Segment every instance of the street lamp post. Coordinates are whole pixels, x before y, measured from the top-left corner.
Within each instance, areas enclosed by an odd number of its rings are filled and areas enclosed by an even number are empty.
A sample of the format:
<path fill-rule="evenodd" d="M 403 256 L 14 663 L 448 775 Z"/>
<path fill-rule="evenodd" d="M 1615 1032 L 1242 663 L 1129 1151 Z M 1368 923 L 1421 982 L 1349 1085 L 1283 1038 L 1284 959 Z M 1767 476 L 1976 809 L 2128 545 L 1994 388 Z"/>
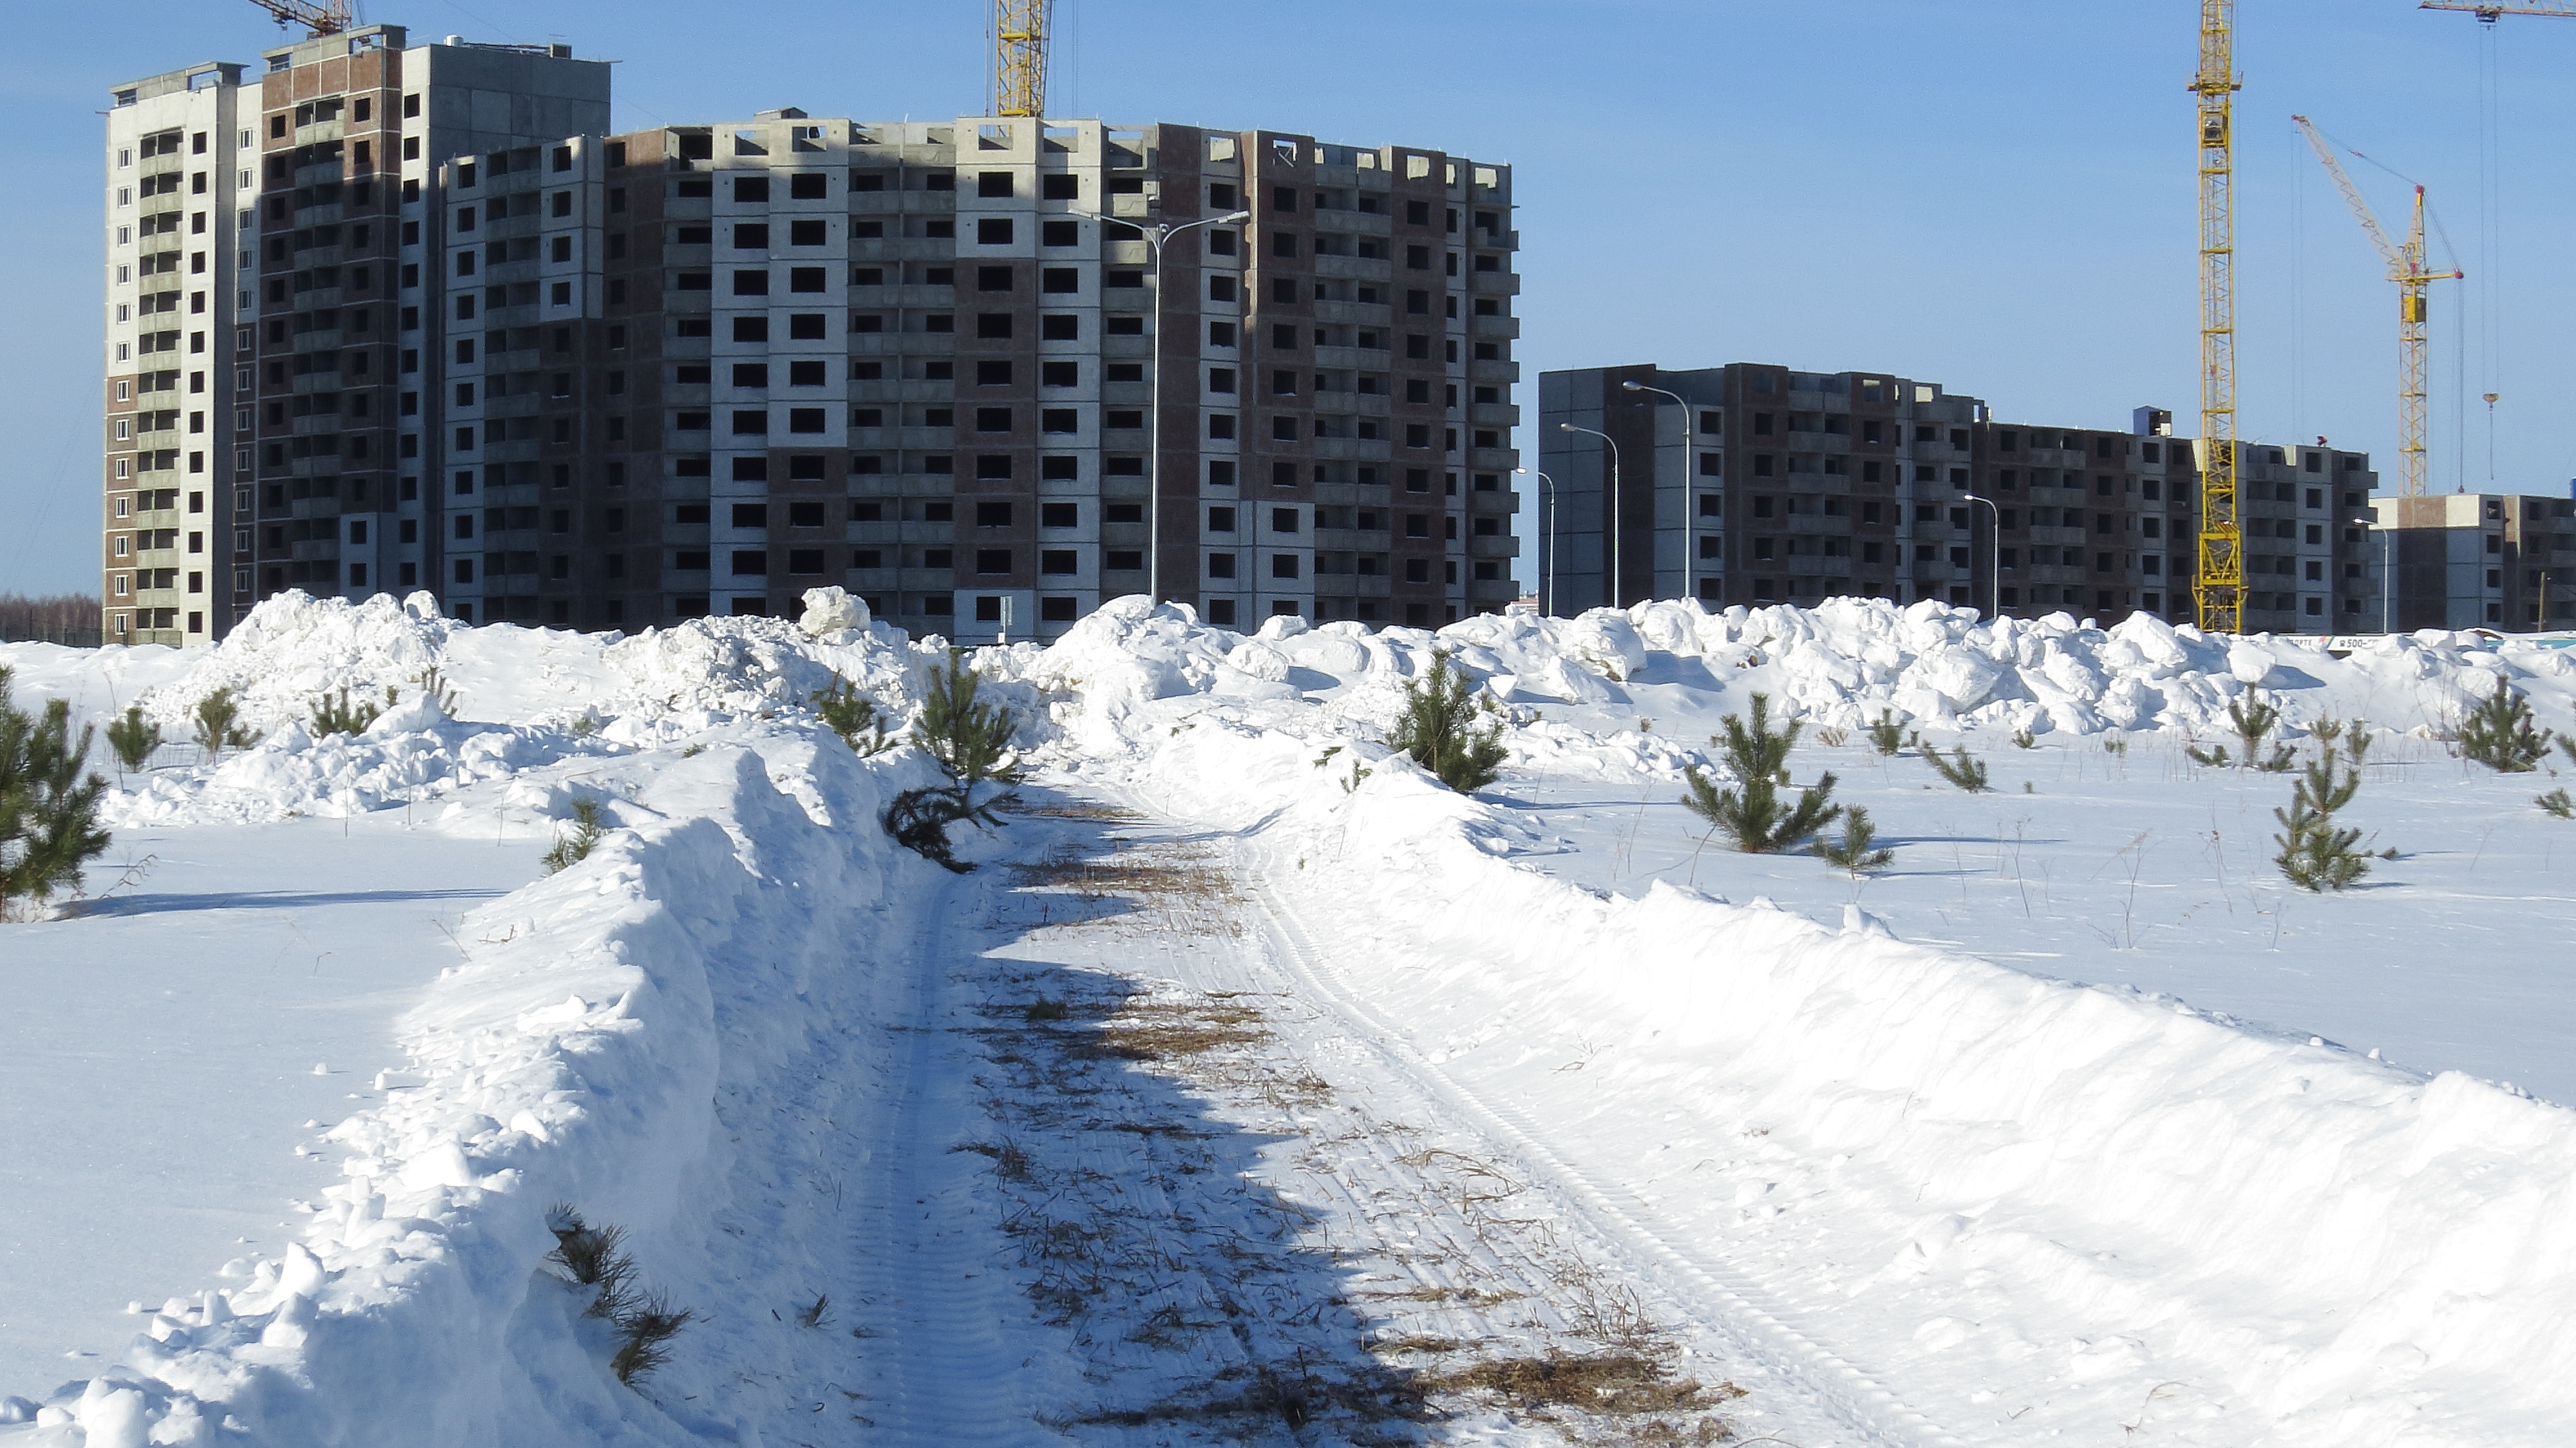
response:
<path fill-rule="evenodd" d="M 1553 586 L 1556 556 L 1554 517 L 1554 486 L 1552 478 L 1544 472 L 1527 468 L 1515 468 L 1516 473 L 1536 477 L 1541 487 L 1544 518 L 1544 539 L 1541 563 L 1541 585 L 1542 611 L 1545 616 L 1554 616 L 1553 601 Z"/>
<path fill-rule="evenodd" d="M 1152 391 L 1149 449 L 1148 563 L 1150 600 L 1157 605 L 1163 601 L 1160 585 L 1160 466 L 1164 443 L 1160 433 L 1160 401 L 1164 379 L 1162 370 L 1165 299 L 1162 286 L 1165 246 L 1170 238 L 1192 228 L 1216 224 L 1242 224 L 1252 218 L 1246 210 L 1175 225 L 1149 224 L 1071 208 L 1071 214 L 1102 223 L 1129 227 L 1144 237 L 1152 251 L 1154 318 L 1151 343 Z"/>
<path fill-rule="evenodd" d="M 2000 617 L 2000 510 L 1993 500 L 1970 493 L 1968 500 L 1973 504 L 1981 504 L 1987 507 L 1994 520 L 1993 533 L 1990 542 L 1990 624 Z"/>
<path fill-rule="evenodd" d="M 1620 581 L 1621 562 L 1620 477 L 1619 453 L 1615 441 L 1607 433 L 1566 423 L 1560 423 L 1561 430 L 1570 433 L 1581 433 L 1599 437 L 1610 451 L 1608 529 L 1610 545 L 1610 574 L 1607 584 L 1612 607 L 1622 607 Z"/>
<path fill-rule="evenodd" d="M 1625 390 L 1652 393 L 1671 399 L 1682 409 L 1685 451 L 1683 464 L 1682 491 L 1684 546 L 1682 566 L 1683 597 L 1697 598 L 1694 574 L 1696 558 L 1695 549 L 1695 470 L 1697 465 L 1691 405 L 1677 393 L 1643 384 L 1634 380 L 1626 380 L 1621 384 Z"/>

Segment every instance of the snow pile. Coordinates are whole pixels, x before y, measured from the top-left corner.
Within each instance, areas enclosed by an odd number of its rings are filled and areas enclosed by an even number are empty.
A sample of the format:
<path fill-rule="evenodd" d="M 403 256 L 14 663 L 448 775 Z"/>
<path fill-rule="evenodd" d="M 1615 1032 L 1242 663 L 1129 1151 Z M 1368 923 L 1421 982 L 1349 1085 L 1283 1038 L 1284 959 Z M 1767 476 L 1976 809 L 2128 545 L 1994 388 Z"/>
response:
<path fill-rule="evenodd" d="M 152 770 L 111 799 L 105 814 L 112 827 L 268 820 L 299 813 L 336 815 L 434 802 L 458 788 L 587 755 L 603 756 L 680 741 L 742 720 L 802 715 L 812 694 L 842 677 L 857 683 L 898 719 L 933 651 L 914 647 L 901 631 L 869 622 L 864 606 L 832 589 L 817 589 L 803 624 L 768 618 L 710 618 L 621 638 L 492 625 L 474 629 L 439 616 L 426 593 L 398 604 L 382 594 L 361 604 L 289 593 L 264 602 L 221 645 L 187 654 L 185 671 L 140 695 L 140 707 L 175 741 L 192 737 L 196 706 L 218 690 L 230 690 L 255 743 L 214 761 Z M 352 705 L 392 705 L 361 734 L 315 735 L 310 720 L 317 703 L 346 689 Z M 423 679 L 439 680 L 459 718 L 428 698 Z"/>
<path fill-rule="evenodd" d="M 1363 987 L 1433 1060 L 1489 1042 L 1526 1060 L 1534 1022 L 1554 1036 L 1617 1043 L 1617 1073 L 1584 1075 L 1580 1095 L 1605 1125 L 1671 1109 L 1761 1132 L 1908 1207 L 1880 1247 L 1886 1267 L 1849 1287 L 1854 1316 L 1939 1258 L 2002 1277 L 2028 1315 L 2124 1324 L 2142 1344 L 2117 1362 L 2077 1363 L 2076 1386 L 2125 1411 L 2159 1379 L 2223 1374 L 2280 1443 L 2539 1443 L 2576 1415 L 2576 1384 L 2557 1369 L 2576 1354 L 2576 1116 L 2452 1072 L 2427 1082 L 2332 1046 L 2284 1043 L 2220 1025 L 2173 1001 L 2037 978 L 1963 955 L 1899 941 L 1855 909 L 1839 931 L 1771 907 L 1740 907 L 1658 883 L 1643 899 L 1599 898 L 1502 859 L 1535 837 L 1507 814 L 1446 791 L 1402 758 L 1376 758 L 1356 789 L 1320 759 L 1316 742 L 1204 715 L 1137 735 L 1134 755 L 1098 762 L 1159 807 L 1249 838 L 1266 878 L 1308 905 L 1335 938 L 1369 943 Z"/>
<path fill-rule="evenodd" d="M 0 1422 L 36 1420 L 28 1446 L 258 1443 L 673 1442 L 760 1432 L 727 1420 L 708 1388 L 777 1353 L 745 1312 L 692 1329 L 692 1351 L 660 1378 L 666 1413 L 608 1376 L 597 1328 L 579 1317 L 587 1298 L 544 1270 L 554 1204 L 622 1228 L 649 1281 L 707 1284 L 728 1280 L 705 1263 L 704 1213 L 723 1204 L 735 1163 L 716 1111 L 722 1084 L 776 1068 L 817 1029 L 833 1034 L 866 1017 L 870 976 L 853 938 L 904 939 L 912 923 L 890 917 L 904 871 L 924 869 L 865 823 L 922 765 L 862 762 L 836 745 L 750 729 L 691 758 L 668 756 L 638 800 L 611 805 L 617 828 L 584 861 L 474 914 L 461 932 L 468 953 L 405 1018 L 410 1070 L 379 1078 L 388 1100 L 328 1133 L 346 1156 L 299 1243 L 256 1267 L 247 1288 L 166 1302 L 120 1365 L 39 1405 L 10 1399 Z"/>
<path fill-rule="evenodd" d="M 1679 741 L 1708 735 L 1722 714 L 1744 710 L 1754 692 L 1771 696 L 1776 715 L 1853 729 L 1887 712 L 1916 728 L 2026 730 L 2033 733 L 2170 730 L 2195 737 L 2226 733 L 2228 704 L 2258 689 L 2281 708 L 2293 736 L 2315 719 L 2363 717 L 2378 727 L 2440 732 L 2503 679 L 2530 695 L 2544 726 L 2576 720 L 2576 651 L 2532 640 L 2437 633 L 2382 638 L 2330 650 L 2324 640 L 2215 637 L 2138 615 L 2106 631 L 2066 617 L 1980 622 L 1971 610 L 1845 598 L 1811 610 L 1785 606 L 1711 613 L 1692 603 L 1653 603 L 1566 619 L 1490 614 L 1433 631 L 1271 618 L 1254 637 L 1202 624 L 1188 608 L 1124 598 L 1088 616 L 1052 646 L 980 650 L 979 668 L 1036 689 L 1056 730 L 1071 747 L 1104 750 L 1156 704 L 1191 697 L 1250 722 L 1373 739 L 1398 715 L 1404 686 L 1442 653 L 1510 710 L 1515 764 L 1549 766 L 1579 759 L 1667 775 L 1703 756 Z"/>

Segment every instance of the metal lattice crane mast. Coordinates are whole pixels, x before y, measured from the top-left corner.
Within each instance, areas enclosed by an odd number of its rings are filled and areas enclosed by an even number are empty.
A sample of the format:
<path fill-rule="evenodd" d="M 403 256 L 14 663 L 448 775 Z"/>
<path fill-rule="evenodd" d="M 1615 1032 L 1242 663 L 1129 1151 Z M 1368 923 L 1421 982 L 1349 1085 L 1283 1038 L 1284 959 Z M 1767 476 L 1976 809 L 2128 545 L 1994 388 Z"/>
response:
<path fill-rule="evenodd" d="M 2400 414 L 2401 496 L 2422 496 L 2426 490 L 2426 397 L 2429 282 L 2439 279 L 2459 279 L 2462 271 L 2430 271 L 2425 268 L 2425 187 L 2415 184 L 2411 230 L 2403 245 L 2392 242 L 2321 134 L 2303 115 L 2292 117 L 2328 171 L 2347 204 L 2388 266 L 2389 279 L 2400 287 Z"/>
<path fill-rule="evenodd" d="M 2198 626 L 2210 632 L 2236 632 L 2241 624 L 2244 572 L 2239 500 L 2234 338 L 2231 99 L 2240 85 L 2231 65 L 2234 0 L 2201 0 L 2200 68 L 2189 88 L 2197 96 L 2201 343 L 2201 503 L 2194 593 Z"/>
<path fill-rule="evenodd" d="M 300 24 L 307 27 L 311 39 L 341 33 L 349 28 L 353 19 L 353 0 L 292 0 L 251 0 L 270 14 L 281 28 L 291 24 Z"/>
<path fill-rule="evenodd" d="M 1041 117 L 1044 113 L 1048 29 L 1052 0 L 993 0 L 993 29 L 994 55 L 992 115 L 1010 117 Z"/>
<path fill-rule="evenodd" d="M 2569 17 L 2576 18 L 2576 0 L 2518 0 L 2514 3 L 2477 3 L 2473 0 L 2422 0 L 2419 9 L 2473 12 L 2482 23 L 2493 24 L 2500 16 L 2508 14 Z"/>

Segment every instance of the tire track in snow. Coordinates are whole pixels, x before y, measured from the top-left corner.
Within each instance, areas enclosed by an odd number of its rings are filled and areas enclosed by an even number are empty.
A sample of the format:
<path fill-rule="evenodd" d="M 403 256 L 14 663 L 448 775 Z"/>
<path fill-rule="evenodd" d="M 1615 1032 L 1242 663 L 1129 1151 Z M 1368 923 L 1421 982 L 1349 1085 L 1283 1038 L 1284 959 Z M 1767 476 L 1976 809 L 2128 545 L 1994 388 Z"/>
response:
<path fill-rule="evenodd" d="M 916 975 L 899 987 L 910 999 L 888 1028 L 899 1033 L 893 1091 L 883 1099 L 857 1179 L 866 1183 L 859 1219 L 873 1223 L 860 1317 L 871 1335 L 861 1348 L 873 1363 L 868 1398 L 856 1406 L 874 1425 L 869 1441 L 950 1445 L 1038 1445 L 1067 1441 L 1034 1421 L 1023 1389 L 1031 1375 L 1024 1338 L 1014 1340 L 1010 1325 L 1024 1323 L 1028 1306 L 1004 1266 L 1009 1245 L 976 1190 L 983 1159 L 951 1150 L 983 1119 L 972 1078 L 979 1056 L 957 1026 L 967 1003 L 955 970 L 949 922 L 989 914 L 983 888 L 955 878 L 923 917 L 926 929 L 911 957 Z"/>
<path fill-rule="evenodd" d="M 1670 1293 L 1686 1282 L 1707 1309 L 1697 1316 L 1747 1358 L 1772 1368 L 1791 1391 L 1803 1395 L 1865 1441 L 1894 1448 L 1967 1443 L 1783 1316 L 1776 1295 L 1752 1272 L 1677 1245 L 1656 1229 L 1656 1211 L 1624 1186 L 1601 1180 L 1548 1147 L 1537 1124 L 1514 1105 L 1487 1103 L 1412 1049 L 1399 1029 L 1359 1000 L 1265 872 L 1247 862 L 1243 871 L 1287 971 L 1323 1005 L 1359 1028 L 1353 1033 L 1384 1059 L 1390 1069 L 1549 1175 L 1597 1236 L 1620 1250 L 1641 1279 L 1655 1281 Z"/>

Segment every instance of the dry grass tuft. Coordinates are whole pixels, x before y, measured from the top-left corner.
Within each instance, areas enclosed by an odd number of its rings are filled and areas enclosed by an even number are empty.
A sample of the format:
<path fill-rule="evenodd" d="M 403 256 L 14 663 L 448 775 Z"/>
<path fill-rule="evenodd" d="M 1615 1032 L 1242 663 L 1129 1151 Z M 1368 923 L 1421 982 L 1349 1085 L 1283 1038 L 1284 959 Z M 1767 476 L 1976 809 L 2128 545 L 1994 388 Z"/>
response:
<path fill-rule="evenodd" d="M 1526 1409 L 1561 1408 L 1599 1415 L 1635 1416 L 1649 1413 L 1702 1411 L 1743 1393 L 1728 1383 L 1712 1390 L 1694 1380 L 1675 1377 L 1663 1364 L 1649 1357 L 1623 1352 L 1576 1355 L 1554 1352 L 1542 1356 L 1483 1360 L 1419 1377 L 1416 1385 L 1427 1391 L 1480 1391 L 1498 1395 Z"/>

